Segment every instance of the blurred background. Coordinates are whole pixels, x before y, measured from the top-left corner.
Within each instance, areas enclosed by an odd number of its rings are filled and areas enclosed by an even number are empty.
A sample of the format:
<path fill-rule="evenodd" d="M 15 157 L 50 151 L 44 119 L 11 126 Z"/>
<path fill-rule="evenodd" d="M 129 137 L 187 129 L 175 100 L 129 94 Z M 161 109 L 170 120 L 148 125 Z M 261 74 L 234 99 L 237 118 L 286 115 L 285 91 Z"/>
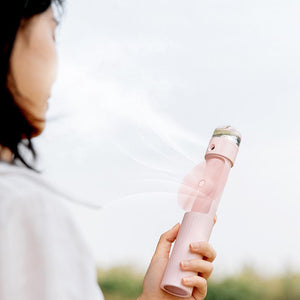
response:
<path fill-rule="evenodd" d="M 209 1 L 185 0 L 120 1 L 75 0 L 67 2 L 66 9 L 57 33 L 59 60 L 59 75 L 49 103 L 47 130 L 35 142 L 40 154 L 39 165 L 45 176 L 76 201 L 68 204 L 93 252 L 99 268 L 99 280 L 108 299 L 117 299 L 118 295 L 109 292 L 122 287 L 109 278 L 133 278 L 124 288 L 139 289 L 142 277 L 150 261 L 160 235 L 182 219 L 184 212 L 177 204 L 177 191 L 183 176 L 202 160 L 213 130 L 218 126 L 231 124 L 242 133 L 243 138 L 236 164 L 232 170 L 218 210 L 218 221 L 209 240 L 218 253 L 207 299 L 249 299 L 274 299 L 299 299 L 300 247 L 299 189 L 300 149 L 299 131 L 300 95 L 300 2 L 295 0 Z M 127 299 L 136 297 L 133 291 Z M 126 292 L 120 290 L 124 300 Z"/>

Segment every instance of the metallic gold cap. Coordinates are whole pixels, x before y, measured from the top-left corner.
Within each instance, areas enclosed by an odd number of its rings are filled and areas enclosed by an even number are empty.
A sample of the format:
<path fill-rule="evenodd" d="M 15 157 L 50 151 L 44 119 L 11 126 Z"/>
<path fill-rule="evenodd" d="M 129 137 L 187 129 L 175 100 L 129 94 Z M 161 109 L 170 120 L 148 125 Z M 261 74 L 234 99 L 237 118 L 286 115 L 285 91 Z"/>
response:
<path fill-rule="evenodd" d="M 230 126 L 227 126 L 223 127 L 219 127 L 215 129 L 212 137 L 223 137 L 227 138 L 232 141 L 239 147 L 241 140 L 241 135 L 239 131 L 238 131 L 234 128 Z"/>

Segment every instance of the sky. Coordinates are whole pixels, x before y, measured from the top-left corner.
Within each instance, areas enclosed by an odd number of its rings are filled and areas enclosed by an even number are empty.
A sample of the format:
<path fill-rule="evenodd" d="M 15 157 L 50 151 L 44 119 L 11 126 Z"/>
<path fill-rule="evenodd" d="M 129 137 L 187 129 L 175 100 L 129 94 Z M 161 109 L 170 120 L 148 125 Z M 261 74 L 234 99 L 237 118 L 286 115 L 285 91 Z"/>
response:
<path fill-rule="evenodd" d="M 230 1 L 162 0 L 142 1 L 134 0 L 122 1 L 74 0 L 67 3 L 66 10 L 57 33 L 59 61 L 59 71 L 49 104 L 46 129 L 42 135 L 34 140 L 40 154 L 39 165 L 45 176 L 75 198 L 91 206 L 70 205 L 70 209 L 92 250 L 98 265 L 102 268 L 120 264 L 132 264 L 144 271 L 149 263 L 160 235 L 183 219 L 184 211 L 177 205 L 177 190 L 184 176 L 197 164 L 201 162 L 213 131 L 216 127 L 230 124 L 242 133 L 242 141 L 236 163 L 230 174 L 218 211 L 218 219 L 209 241 L 218 253 L 215 263 L 214 277 L 238 272 L 244 265 L 251 265 L 264 275 L 273 274 L 289 270 L 300 271 L 299 171 L 300 167 L 299 113 L 300 81 L 300 2 L 290 0 Z"/>

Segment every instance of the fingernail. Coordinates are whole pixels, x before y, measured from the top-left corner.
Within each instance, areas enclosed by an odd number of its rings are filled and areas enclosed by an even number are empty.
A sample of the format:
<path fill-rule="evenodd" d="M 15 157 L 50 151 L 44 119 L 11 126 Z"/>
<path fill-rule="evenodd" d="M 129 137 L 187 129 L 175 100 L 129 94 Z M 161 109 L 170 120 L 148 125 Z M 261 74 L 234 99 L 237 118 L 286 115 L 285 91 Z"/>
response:
<path fill-rule="evenodd" d="M 183 281 L 186 283 L 188 283 L 192 281 L 192 279 L 191 279 L 187 277 L 188 278 L 183 278 Z"/>
<path fill-rule="evenodd" d="M 182 261 L 181 264 L 182 267 L 188 267 L 190 264 L 190 262 L 188 261 Z"/>
<path fill-rule="evenodd" d="M 176 224 L 171 228 L 174 229 L 180 224 L 178 223 Z"/>
<path fill-rule="evenodd" d="M 194 242 L 190 244 L 191 248 L 195 249 L 199 249 L 200 247 L 200 243 L 198 242 Z"/>

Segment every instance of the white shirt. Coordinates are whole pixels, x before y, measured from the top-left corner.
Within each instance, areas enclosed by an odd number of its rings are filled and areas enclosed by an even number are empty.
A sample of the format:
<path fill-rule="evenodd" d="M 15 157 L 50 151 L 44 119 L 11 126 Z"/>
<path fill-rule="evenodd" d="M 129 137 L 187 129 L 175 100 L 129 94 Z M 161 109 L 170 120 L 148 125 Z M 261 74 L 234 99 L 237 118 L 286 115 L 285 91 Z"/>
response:
<path fill-rule="evenodd" d="M 64 202 L 69 200 L 58 192 L 38 174 L 24 167 L 9 164 L 5 162 L 0 162 L 0 300 L 98 300 L 105 299 L 97 283 L 96 267 L 91 252 L 76 225 Z"/>

